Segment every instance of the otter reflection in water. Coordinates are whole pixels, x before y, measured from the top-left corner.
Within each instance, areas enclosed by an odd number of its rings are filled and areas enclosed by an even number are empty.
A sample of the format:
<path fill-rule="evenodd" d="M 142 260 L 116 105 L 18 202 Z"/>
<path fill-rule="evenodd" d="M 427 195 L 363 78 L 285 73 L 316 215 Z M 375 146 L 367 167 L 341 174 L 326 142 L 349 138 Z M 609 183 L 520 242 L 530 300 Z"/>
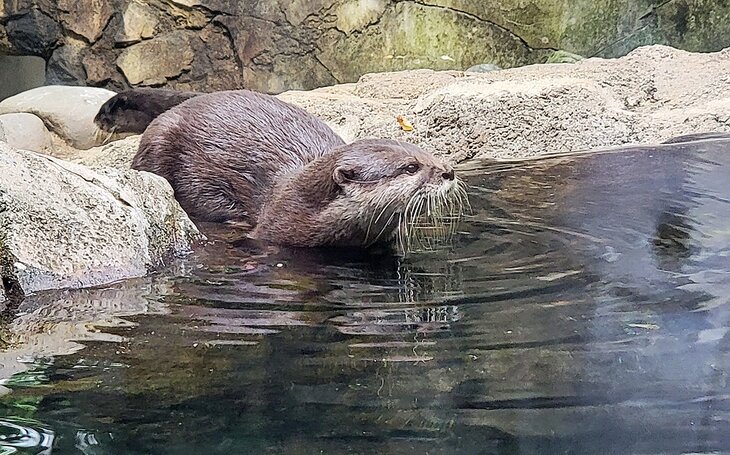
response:
<path fill-rule="evenodd" d="M 377 243 L 395 243 L 403 251 L 448 238 L 466 203 L 466 192 L 450 165 L 414 145 L 394 140 L 366 139 L 347 144 L 323 122 L 305 111 L 272 96 L 241 90 L 214 93 L 193 97 L 156 118 L 145 131 L 132 167 L 163 176 L 170 182 L 183 209 L 196 220 L 232 223 L 250 226 L 252 238 L 278 244 L 299 247 L 335 246 L 370 246 Z"/>

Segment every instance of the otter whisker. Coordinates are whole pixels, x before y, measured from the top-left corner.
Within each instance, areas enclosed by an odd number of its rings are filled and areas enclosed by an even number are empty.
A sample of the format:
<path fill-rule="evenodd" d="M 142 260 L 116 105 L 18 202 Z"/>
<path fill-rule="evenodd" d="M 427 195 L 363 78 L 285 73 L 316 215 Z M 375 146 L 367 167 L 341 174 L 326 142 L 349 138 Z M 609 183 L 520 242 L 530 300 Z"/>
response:
<path fill-rule="evenodd" d="M 397 212 L 393 212 L 386 222 L 383 227 L 378 234 L 373 240 L 370 244 L 377 242 L 377 241 L 382 235 L 386 230 L 390 223 L 393 219 L 398 213 Z"/>
<path fill-rule="evenodd" d="M 109 132 L 109 133 L 102 143 L 104 145 L 106 145 L 108 143 L 115 133 L 117 128 L 115 125 Z"/>
<path fill-rule="evenodd" d="M 390 206 L 396 201 L 397 201 L 400 196 L 396 194 L 384 207 L 380 213 L 374 212 L 370 222 L 366 231 L 365 240 L 366 245 L 370 245 L 376 242 L 393 219 L 396 212 L 393 212 L 382 228 L 381 231 L 375 238 L 372 242 L 368 242 L 370 235 L 371 229 L 374 224 L 376 227 L 383 214 L 385 214 Z M 377 214 L 377 217 L 374 216 Z"/>

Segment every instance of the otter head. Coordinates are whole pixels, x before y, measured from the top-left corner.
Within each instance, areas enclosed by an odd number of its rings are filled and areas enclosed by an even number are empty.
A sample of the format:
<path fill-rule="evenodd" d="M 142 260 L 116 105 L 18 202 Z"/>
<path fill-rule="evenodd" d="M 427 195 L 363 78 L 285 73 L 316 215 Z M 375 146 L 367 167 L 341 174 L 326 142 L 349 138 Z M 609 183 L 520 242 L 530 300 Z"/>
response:
<path fill-rule="evenodd" d="M 105 102 L 100 108 L 93 120 L 96 127 L 95 136 L 96 142 L 100 144 L 105 144 L 113 140 L 117 140 L 132 134 L 138 134 L 135 127 L 138 121 L 135 117 L 135 112 L 125 112 L 128 104 L 128 100 L 124 94 L 117 94 Z"/>
<path fill-rule="evenodd" d="M 280 191 L 275 191 L 277 199 L 264 210 L 271 213 L 278 206 L 280 224 L 297 226 L 276 241 L 304 246 L 329 245 L 367 246 L 396 239 L 401 250 L 406 251 L 416 246 L 427 246 L 435 240 L 441 240 L 448 236 L 465 202 L 466 194 L 452 167 L 442 160 L 412 144 L 392 140 L 368 139 L 342 146 L 309 164 Z M 277 228 L 258 224 L 259 238 L 262 231 Z M 260 221 L 269 224 L 274 220 L 264 216 Z M 282 215 L 293 219 L 281 219 Z"/>

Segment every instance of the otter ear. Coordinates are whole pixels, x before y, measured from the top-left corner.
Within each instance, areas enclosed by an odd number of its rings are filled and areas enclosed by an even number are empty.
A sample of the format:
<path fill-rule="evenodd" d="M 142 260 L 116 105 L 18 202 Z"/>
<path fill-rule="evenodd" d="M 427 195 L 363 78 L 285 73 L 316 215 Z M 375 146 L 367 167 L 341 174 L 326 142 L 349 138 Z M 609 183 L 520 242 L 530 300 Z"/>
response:
<path fill-rule="evenodd" d="M 342 185 L 344 182 L 349 181 L 355 180 L 355 173 L 352 169 L 342 166 L 338 166 L 333 172 L 333 179 L 338 185 Z"/>

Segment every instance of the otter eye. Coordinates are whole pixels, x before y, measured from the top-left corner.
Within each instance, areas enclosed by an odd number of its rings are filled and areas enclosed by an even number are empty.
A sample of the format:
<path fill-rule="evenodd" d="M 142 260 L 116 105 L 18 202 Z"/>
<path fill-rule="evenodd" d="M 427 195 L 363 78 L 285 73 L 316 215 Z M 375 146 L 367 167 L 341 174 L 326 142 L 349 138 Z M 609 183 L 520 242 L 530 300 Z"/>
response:
<path fill-rule="evenodd" d="M 405 166 L 404 170 L 408 173 L 411 174 L 415 174 L 420 168 L 420 164 L 416 163 L 412 163 Z"/>

